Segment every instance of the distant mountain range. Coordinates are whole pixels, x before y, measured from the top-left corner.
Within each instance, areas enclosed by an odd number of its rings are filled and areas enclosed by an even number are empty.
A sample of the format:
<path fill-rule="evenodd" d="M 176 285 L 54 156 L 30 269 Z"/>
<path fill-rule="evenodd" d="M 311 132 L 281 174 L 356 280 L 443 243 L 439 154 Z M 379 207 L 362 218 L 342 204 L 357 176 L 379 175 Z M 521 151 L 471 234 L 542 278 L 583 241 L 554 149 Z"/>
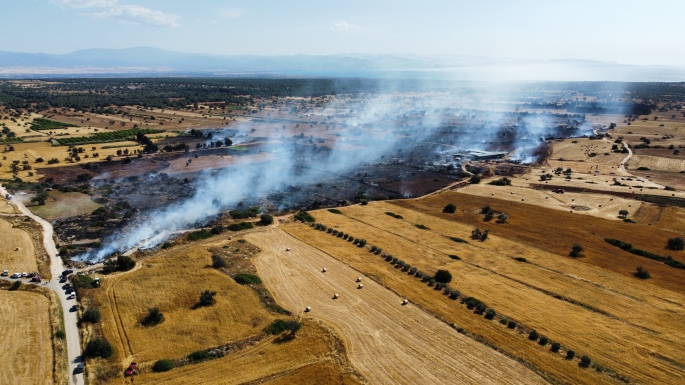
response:
<path fill-rule="evenodd" d="M 0 51 L 0 78 L 27 77 L 80 76 L 326 76 L 412 78 L 466 80 L 522 81 L 531 80 L 594 81 L 685 81 L 685 68 L 658 66 L 635 66 L 606 62 L 570 59 L 566 60 L 525 60 L 519 59 L 441 55 L 437 56 L 356 54 L 267 56 L 241 55 L 230 56 L 177 52 L 147 47 L 121 49 L 87 49 L 64 54 L 43 54 Z"/>

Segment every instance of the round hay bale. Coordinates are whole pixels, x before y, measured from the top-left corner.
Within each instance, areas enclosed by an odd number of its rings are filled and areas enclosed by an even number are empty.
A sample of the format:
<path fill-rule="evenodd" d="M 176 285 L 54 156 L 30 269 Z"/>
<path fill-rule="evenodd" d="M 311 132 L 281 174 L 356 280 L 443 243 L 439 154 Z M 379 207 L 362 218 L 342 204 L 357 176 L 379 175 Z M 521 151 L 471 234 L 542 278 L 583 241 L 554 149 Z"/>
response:
<path fill-rule="evenodd" d="M 360 277 L 359 276 L 356 280 L 356 282 L 361 282 L 362 278 Z"/>
<path fill-rule="evenodd" d="M 327 268 L 323 268 L 322 271 L 324 274 L 327 270 Z"/>
<path fill-rule="evenodd" d="M 307 306 L 309 307 L 306 307 L 305 312 L 310 312 L 311 311 L 311 307 Z"/>
<path fill-rule="evenodd" d="M 358 286 L 358 289 L 362 289 L 363 288 L 363 284 L 360 283 Z"/>
<path fill-rule="evenodd" d="M 406 299 L 404 299 L 402 305 L 407 305 L 408 304 L 408 300 Z"/>
<path fill-rule="evenodd" d="M 286 248 L 286 250 L 288 253 L 291 249 L 290 248 Z"/>
<path fill-rule="evenodd" d="M 335 293 L 337 294 L 334 294 L 333 299 L 338 299 L 339 295 L 340 294 Z"/>

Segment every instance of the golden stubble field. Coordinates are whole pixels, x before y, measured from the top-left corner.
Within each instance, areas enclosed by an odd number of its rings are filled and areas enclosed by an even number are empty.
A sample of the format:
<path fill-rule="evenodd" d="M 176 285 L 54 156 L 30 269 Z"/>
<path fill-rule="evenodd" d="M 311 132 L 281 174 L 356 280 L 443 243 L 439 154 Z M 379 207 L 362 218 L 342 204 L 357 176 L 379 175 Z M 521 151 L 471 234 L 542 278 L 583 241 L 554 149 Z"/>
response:
<path fill-rule="evenodd" d="M 91 200 L 90 196 L 86 194 L 75 192 L 62 192 L 55 190 L 49 192 L 45 205 L 39 206 L 30 206 L 30 209 L 36 214 L 47 220 L 69 217 L 91 213 L 101 206 Z"/>
<path fill-rule="evenodd" d="M 246 236 L 249 241 L 262 249 L 263 253 L 255 261 L 257 269 L 278 302 L 303 317 L 319 319 L 334 326 L 345 342 L 351 363 L 372 383 L 414 384 L 424 381 L 439 383 L 467 383 L 480 384 L 495 383 L 522 384 L 545 383 L 543 379 L 517 362 L 460 334 L 454 329 L 412 304 L 402 305 L 403 298 L 369 279 L 362 279 L 363 288 L 356 282 L 359 272 L 319 250 L 277 228 L 273 228 L 262 232 L 255 232 Z M 311 306 L 311 312 L 303 313 L 306 306 Z M 332 299 L 337 292 L 340 298 Z M 321 271 L 324 266 L 328 272 Z"/>
<path fill-rule="evenodd" d="M 8 291 L 4 287 L 0 291 L 0 353 L 0 384 L 54 384 L 56 379 L 53 374 L 54 360 L 49 308 L 49 300 L 43 294 L 24 291 Z"/>
<path fill-rule="evenodd" d="M 222 384 L 284 384 L 349 385 L 367 383 L 347 362 L 344 346 L 331 329 L 325 325 L 310 321 L 304 321 L 302 329 L 293 340 L 280 344 L 276 337 L 268 338 L 251 347 L 228 355 L 222 358 L 198 364 L 184 366 L 165 373 L 145 373 L 137 376 L 135 382 L 145 384 L 180 384 L 196 383 L 217 385 Z M 123 384 L 129 381 L 115 381 Z"/>
<path fill-rule="evenodd" d="M 433 196 L 431 201 L 401 201 L 394 204 L 380 203 L 342 208 L 344 216 L 318 210 L 312 214 L 321 222 L 360 237 L 431 275 L 437 268 L 448 268 L 456 278 L 451 286 L 468 296 L 475 296 L 499 312 L 561 343 L 564 349 L 574 349 L 578 355 L 587 354 L 597 362 L 634 381 L 643 382 L 677 383 L 685 378 L 680 355 L 685 343 L 679 332 L 685 298 L 682 293 L 682 271 L 616 249 L 599 239 L 599 244 L 585 244 L 587 257 L 576 260 L 567 257 L 566 242 L 569 248 L 579 234 L 572 229 L 575 223 L 567 223 L 571 236 L 541 234 L 552 239 L 547 244 L 525 234 L 511 237 L 522 225 L 537 228 L 538 216 L 529 215 L 507 225 L 486 224 L 492 231 L 490 239 L 484 243 L 459 244 L 449 240 L 448 235 L 466 239 L 474 227 L 470 212 L 477 207 L 466 207 L 469 197 L 459 200 L 453 192 Z M 420 304 L 439 316 L 458 325 L 563 381 L 574 383 L 614 382 L 611 377 L 578 367 L 528 340 L 526 336 L 472 314 L 463 305 L 459 305 L 393 268 L 380 258 L 336 238 L 302 225 L 287 225 L 286 230 L 382 282 L 386 286 Z M 638 264 L 653 272 L 654 279 L 642 282 L 631 275 Z M 439 213 L 446 202 L 457 203 L 460 211 L 452 217 Z M 547 210 L 538 213 L 540 217 L 563 222 L 567 218 L 558 218 Z M 405 220 L 398 220 L 384 214 L 387 210 L 404 216 Z M 611 265 L 600 259 L 599 253 L 606 253 L 605 259 L 617 260 Z M 516 262 L 512 257 L 525 257 L 529 263 Z M 432 230 L 419 230 L 413 224 L 423 224 Z M 557 255 L 551 243 L 563 244 Z M 449 259 L 448 254 L 460 255 L 461 261 Z M 605 230 L 590 222 L 592 230 Z M 636 233 L 627 231 L 624 239 Z M 419 211 L 433 211 L 428 216 Z M 603 221 L 615 226 L 617 222 Z"/>
<path fill-rule="evenodd" d="M 120 362 L 123 368 L 131 360 L 141 363 L 150 363 L 163 358 L 181 358 L 194 351 L 225 344 L 259 334 L 267 326 L 274 320 L 275 316 L 267 311 L 250 288 L 238 284 L 228 276 L 211 268 L 211 255 L 202 245 L 192 245 L 162 253 L 141 263 L 135 271 L 103 278 L 102 287 L 95 292 L 94 299 L 99 303 L 103 318 L 103 329 L 105 336 L 117 350 L 114 360 Z M 143 327 L 140 322 L 151 307 L 158 307 L 165 316 L 165 322 L 153 327 Z M 210 307 L 193 308 L 199 301 L 200 293 L 205 290 L 216 291 L 216 304 Z"/>
<path fill-rule="evenodd" d="M 33 272 L 38 270 L 38 268 L 33 241 L 30 235 L 22 229 L 14 228 L 12 223 L 4 219 L 0 219 L 0 270 L 9 270 L 11 274 L 18 272 Z"/>

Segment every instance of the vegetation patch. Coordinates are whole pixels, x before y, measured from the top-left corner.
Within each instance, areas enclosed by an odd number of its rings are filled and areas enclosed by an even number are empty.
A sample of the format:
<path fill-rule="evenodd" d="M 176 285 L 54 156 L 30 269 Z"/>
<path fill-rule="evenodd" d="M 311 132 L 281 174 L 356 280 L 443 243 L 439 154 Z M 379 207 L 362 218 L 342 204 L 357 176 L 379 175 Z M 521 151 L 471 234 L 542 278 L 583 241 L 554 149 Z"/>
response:
<path fill-rule="evenodd" d="M 261 279 L 257 276 L 256 275 L 248 274 L 242 273 L 244 274 L 239 274 L 234 277 L 234 280 L 238 283 L 243 285 L 252 284 L 260 284 L 262 283 Z"/>
<path fill-rule="evenodd" d="M 65 123 L 43 118 L 36 118 L 31 124 L 31 128 L 34 130 L 48 130 L 64 128 L 71 127 L 79 127 L 73 124 Z"/>
<path fill-rule="evenodd" d="M 431 230 L 428 227 L 422 224 L 415 224 L 416 227 L 420 229 L 427 230 Z"/>
<path fill-rule="evenodd" d="M 342 212 L 340 210 L 336 209 L 329 209 L 326 211 L 328 211 L 335 214 L 342 214 Z"/>
<path fill-rule="evenodd" d="M 467 243 L 468 245 L 468 241 L 465 240 L 457 237 L 450 237 L 448 238 L 455 242 L 460 243 Z"/>
<path fill-rule="evenodd" d="M 252 218 L 256 217 L 260 214 L 261 210 L 259 207 L 252 207 L 245 210 L 235 210 L 229 211 L 229 214 L 232 218 L 237 219 L 241 219 Z"/>
<path fill-rule="evenodd" d="M 511 181 L 509 178 L 505 177 L 503 177 L 503 178 L 489 182 L 488 184 L 490 185 L 501 186 L 507 186 L 511 185 Z"/>
<path fill-rule="evenodd" d="M 136 264 L 134 260 L 127 256 L 118 256 L 116 259 L 114 258 L 109 259 L 104 262 L 104 266 L 102 270 L 103 274 L 107 274 L 118 271 L 128 271 L 134 268 Z"/>
<path fill-rule="evenodd" d="M 397 219 L 402 219 L 404 218 L 400 215 L 390 212 L 385 212 L 385 214 Z"/>
<path fill-rule="evenodd" d="M 211 232 L 205 229 L 201 229 L 203 230 L 194 231 L 187 234 L 187 239 L 191 241 L 195 241 L 200 240 L 211 238 L 213 235 Z"/>
<path fill-rule="evenodd" d="M 73 145 L 84 144 L 101 143 L 132 140 L 136 140 L 138 134 L 152 134 L 165 132 L 164 130 L 154 129 L 137 129 L 133 129 L 116 131 L 97 133 L 90 136 L 65 138 L 61 138 L 56 140 L 60 145 Z"/>
<path fill-rule="evenodd" d="M 232 224 L 228 226 L 227 225 L 228 230 L 233 231 L 240 231 L 245 230 L 252 229 L 254 226 L 252 222 L 239 222 L 241 223 Z"/>
<path fill-rule="evenodd" d="M 294 219 L 299 220 L 303 222 L 307 222 L 311 223 L 315 222 L 315 218 L 310 214 L 306 211 L 299 211 L 294 217 Z"/>

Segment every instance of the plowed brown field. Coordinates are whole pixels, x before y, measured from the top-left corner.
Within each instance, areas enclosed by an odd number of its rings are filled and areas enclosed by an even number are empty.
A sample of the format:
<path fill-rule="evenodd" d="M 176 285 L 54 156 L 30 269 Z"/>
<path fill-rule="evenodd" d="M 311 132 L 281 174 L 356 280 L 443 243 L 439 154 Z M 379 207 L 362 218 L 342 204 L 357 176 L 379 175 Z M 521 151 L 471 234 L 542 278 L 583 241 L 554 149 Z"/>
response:
<path fill-rule="evenodd" d="M 271 229 L 250 234 L 245 237 L 264 251 L 255 261 L 259 273 L 280 304 L 307 317 L 321 319 L 339 330 L 347 348 L 351 363 L 372 383 L 383 384 L 449 383 L 498 384 L 524 384 L 545 383 L 542 378 L 515 361 L 458 333 L 446 324 L 412 304 L 402 305 L 402 298 L 375 282 L 365 279 L 361 290 L 355 280 L 360 272 L 278 229 Z M 302 314 L 306 306 L 312 306 L 312 312 Z M 337 300 L 331 299 L 336 292 L 341 296 Z M 329 270 L 325 273 L 321 272 L 323 267 Z"/>

